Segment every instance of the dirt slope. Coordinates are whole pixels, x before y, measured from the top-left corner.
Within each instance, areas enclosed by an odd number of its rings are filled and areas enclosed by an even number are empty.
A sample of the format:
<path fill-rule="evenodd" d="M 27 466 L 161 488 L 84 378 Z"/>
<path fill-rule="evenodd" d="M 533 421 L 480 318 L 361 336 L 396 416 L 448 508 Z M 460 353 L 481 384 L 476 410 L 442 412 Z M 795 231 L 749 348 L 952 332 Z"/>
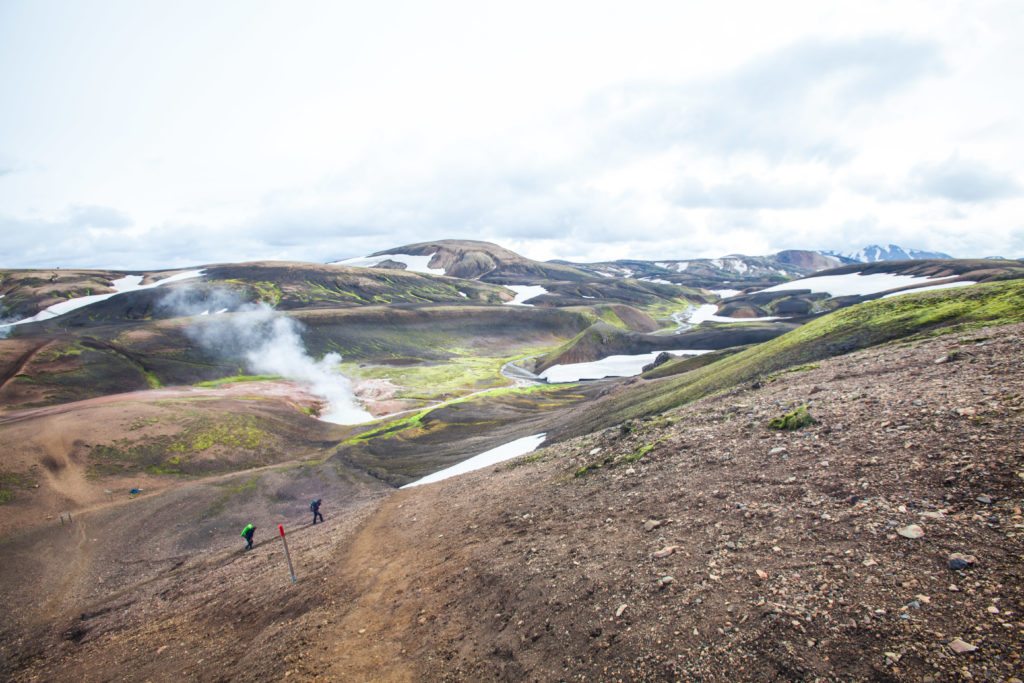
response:
<path fill-rule="evenodd" d="M 674 412 L 560 443 L 519 461 L 355 506 L 347 517 L 295 535 L 303 579 L 296 586 L 282 585 L 280 551 L 269 541 L 250 554 L 211 551 L 140 586 L 93 592 L 91 599 L 36 631 L 3 642 L 14 680 L 402 680 L 787 680 L 1002 681 L 1021 676 L 1024 645 L 1024 519 L 1020 509 L 1024 492 L 1024 326 L 1017 325 L 858 352 L 762 381 L 762 386 L 715 395 Z M 805 403 L 818 423 L 793 432 L 770 431 L 767 421 Z M 950 553 L 973 555 L 977 561 L 966 569 L 949 569 Z M 978 649 L 959 655 L 948 645 L 957 637 Z M 905 538 L 897 532 L 914 523 L 925 531 L 921 538 Z"/>

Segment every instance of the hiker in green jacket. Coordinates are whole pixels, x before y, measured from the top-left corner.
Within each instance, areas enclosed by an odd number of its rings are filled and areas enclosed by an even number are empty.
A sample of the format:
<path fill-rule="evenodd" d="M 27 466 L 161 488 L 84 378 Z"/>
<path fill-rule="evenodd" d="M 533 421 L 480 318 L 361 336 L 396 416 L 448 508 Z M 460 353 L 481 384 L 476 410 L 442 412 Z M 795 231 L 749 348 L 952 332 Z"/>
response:
<path fill-rule="evenodd" d="M 241 532 L 241 536 L 246 539 L 247 543 L 245 550 L 249 550 L 253 548 L 253 540 L 254 534 L 256 527 L 252 523 L 248 523 Z"/>

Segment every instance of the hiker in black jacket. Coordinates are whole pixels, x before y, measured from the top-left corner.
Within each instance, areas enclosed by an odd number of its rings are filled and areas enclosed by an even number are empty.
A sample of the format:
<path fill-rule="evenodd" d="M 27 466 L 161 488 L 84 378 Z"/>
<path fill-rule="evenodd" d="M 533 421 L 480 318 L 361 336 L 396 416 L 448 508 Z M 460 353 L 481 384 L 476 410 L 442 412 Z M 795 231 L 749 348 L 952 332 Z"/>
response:
<path fill-rule="evenodd" d="M 324 520 L 322 515 L 320 512 L 321 499 L 316 499 L 310 503 L 310 509 L 313 513 L 313 524 L 315 525 L 317 522 L 317 517 L 322 523 Z"/>

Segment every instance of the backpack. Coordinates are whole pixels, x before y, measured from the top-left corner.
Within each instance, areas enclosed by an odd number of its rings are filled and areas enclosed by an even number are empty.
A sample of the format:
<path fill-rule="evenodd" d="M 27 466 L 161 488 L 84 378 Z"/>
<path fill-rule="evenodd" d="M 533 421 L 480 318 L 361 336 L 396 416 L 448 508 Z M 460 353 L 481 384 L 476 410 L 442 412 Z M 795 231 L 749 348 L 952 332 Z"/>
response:
<path fill-rule="evenodd" d="M 310 510 L 312 511 L 316 511 L 319 500 L 315 500 L 310 503 Z"/>

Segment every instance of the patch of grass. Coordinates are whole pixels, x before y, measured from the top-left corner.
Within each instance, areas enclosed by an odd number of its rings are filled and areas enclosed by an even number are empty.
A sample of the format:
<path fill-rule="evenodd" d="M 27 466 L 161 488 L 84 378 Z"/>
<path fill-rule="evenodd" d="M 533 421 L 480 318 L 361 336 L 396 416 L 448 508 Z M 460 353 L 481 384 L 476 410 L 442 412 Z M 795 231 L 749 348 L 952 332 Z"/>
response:
<path fill-rule="evenodd" d="M 596 307 L 599 318 L 605 322 L 621 329 L 629 329 L 629 326 L 620 318 L 612 307 L 604 306 Z"/>
<path fill-rule="evenodd" d="M 8 471 L 0 471 L 0 505 L 9 503 L 15 499 L 17 491 L 29 489 L 36 485 L 36 480 L 34 476 L 29 473 L 19 473 Z"/>
<path fill-rule="evenodd" d="M 37 356 L 37 360 L 48 361 L 55 361 L 63 358 L 80 356 L 86 349 L 77 342 L 64 344 L 54 347 L 48 349 Z"/>
<path fill-rule="evenodd" d="M 801 405 L 795 409 L 781 416 L 774 418 L 768 422 L 768 427 L 772 429 L 794 431 L 815 424 L 816 420 L 811 416 L 806 405 Z"/>
<path fill-rule="evenodd" d="M 276 307 L 281 300 L 282 296 L 282 291 L 279 285 L 273 282 L 267 281 L 251 281 L 246 283 L 255 293 L 255 297 L 257 301 L 265 302 L 272 307 Z"/>
<path fill-rule="evenodd" d="M 821 364 L 815 363 L 808 363 L 787 368 L 775 373 L 770 374 L 766 377 L 766 381 L 772 381 L 786 374 L 804 372 L 813 370 L 819 368 Z"/>
<path fill-rule="evenodd" d="M 676 327 L 676 323 L 670 318 L 674 314 L 684 310 L 691 306 L 705 303 L 708 297 L 701 293 L 690 288 L 682 288 L 685 295 L 672 299 L 664 299 L 645 305 L 637 307 L 659 322 L 664 327 Z"/>
<path fill-rule="evenodd" d="M 506 363 L 531 355 L 538 355 L 551 348 L 547 346 L 524 346 L 515 349 L 515 355 L 507 355 L 508 348 L 494 349 L 502 355 L 482 355 L 479 349 L 450 349 L 451 357 L 445 360 L 407 365 L 373 365 L 348 362 L 341 364 L 341 372 L 348 377 L 361 380 L 372 379 L 387 379 L 399 387 L 397 398 L 421 400 L 436 400 L 508 385 L 509 381 L 501 375 L 501 369 Z"/>
<path fill-rule="evenodd" d="M 645 444 L 634 451 L 622 457 L 622 462 L 631 463 L 639 460 L 654 448 L 656 444 Z"/>
<path fill-rule="evenodd" d="M 266 433 L 256 425 L 255 417 L 239 415 L 230 419 L 215 421 L 201 421 L 188 427 L 168 449 L 176 453 L 197 452 L 204 451 L 214 446 L 225 446 L 234 448 L 253 449 L 259 446 Z"/>
<path fill-rule="evenodd" d="M 583 465 L 575 470 L 573 476 L 579 478 L 602 468 L 613 467 L 623 464 L 633 463 L 639 461 L 659 444 L 660 440 L 649 443 L 645 443 L 628 453 L 619 455 L 614 452 L 609 453 Z"/>
<path fill-rule="evenodd" d="M 141 471 L 159 475 L 186 475 L 228 470 L 252 465 L 251 461 L 241 464 L 222 460 L 220 453 L 197 461 L 194 456 L 217 447 L 230 453 L 245 451 L 259 457 L 271 435 L 258 426 L 256 418 L 250 415 L 225 415 L 214 417 L 196 416 L 186 419 L 179 434 L 151 436 L 135 440 L 124 438 L 110 443 L 93 446 L 89 455 L 89 476 L 96 476 Z M 257 457 L 257 461 L 262 464 L 264 459 Z"/>
<path fill-rule="evenodd" d="M 251 375 L 240 374 L 217 379 L 198 382 L 194 386 L 205 388 L 217 388 L 227 384 L 246 382 L 267 381 L 280 379 L 279 375 Z"/>
<path fill-rule="evenodd" d="M 443 408 L 478 400 L 492 400 L 496 398 L 513 396 L 525 396 L 538 393 L 551 392 L 562 392 L 566 389 L 566 385 L 552 385 L 540 384 L 527 387 L 504 387 L 493 389 L 477 395 L 463 397 L 450 400 L 438 405 L 432 406 L 407 416 L 388 421 L 376 428 L 351 437 L 342 442 L 343 445 L 353 445 L 368 441 L 375 438 L 384 437 L 388 438 L 411 430 L 425 431 L 429 428 L 423 424 L 430 414 Z M 562 398 L 575 399 L 580 397 L 574 394 L 564 394 Z M 402 436 L 411 436 L 409 433 Z"/>

